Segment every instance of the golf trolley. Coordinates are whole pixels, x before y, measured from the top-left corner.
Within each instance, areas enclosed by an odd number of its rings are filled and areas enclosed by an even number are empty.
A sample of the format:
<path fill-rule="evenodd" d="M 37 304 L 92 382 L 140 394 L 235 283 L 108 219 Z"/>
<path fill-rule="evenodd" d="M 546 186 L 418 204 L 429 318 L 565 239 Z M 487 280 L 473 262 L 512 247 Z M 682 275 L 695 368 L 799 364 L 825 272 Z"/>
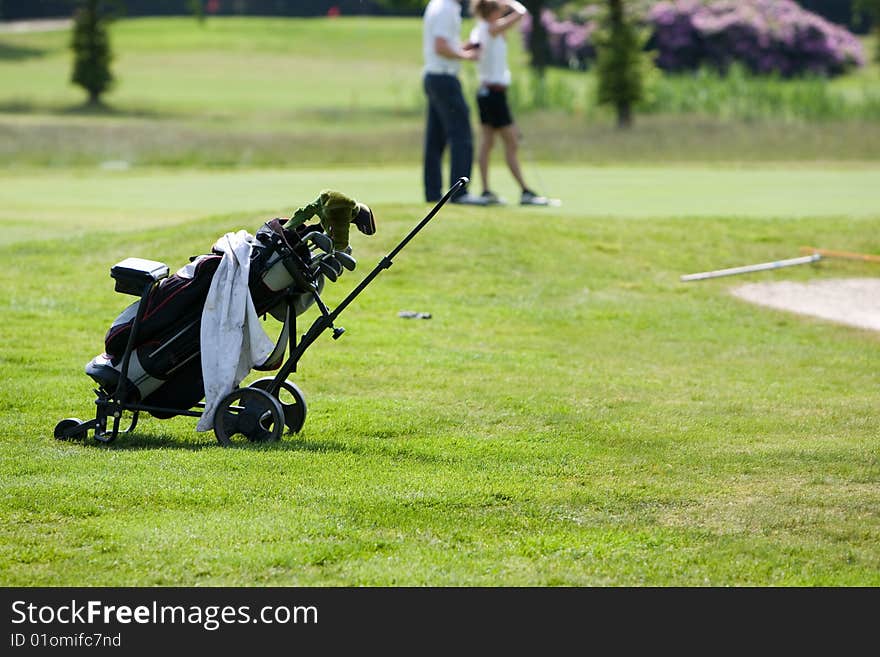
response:
<path fill-rule="evenodd" d="M 130 257 L 110 268 L 116 291 L 140 297 L 119 316 L 104 340 L 109 350 L 86 364 L 86 373 L 97 383 L 95 419 L 64 418 L 55 425 L 55 439 L 85 439 L 91 431 L 98 443 L 111 443 L 120 435 L 134 432 L 141 411 L 162 419 L 178 416 L 201 417 L 205 407 L 199 341 L 201 309 L 210 280 L 221 256 L 214 254 L 191 259 L 192 277 L 173 281 L 181 272 L 170 278 L 167 264 Z M 258 315 L 270 314 L 284 323 L 273 353 L 256 370 L 278 369 L 277 373 L 231 391 L 221 399 L 214 414 L 213 431 L 222 447 L 242 442 L 268 442 L 280 440 L 285 427 L 293 434 L 302 430 L 308 410 L 303 392 L 286 378 L 295 372 L 300 358 L 325 330 L 331 330 L 333 339 L 339 339 L 346 329 L 334 325 L 341 312 L 385 269 L 391 268 L 393 259 L 469 180 L 462 176 L 419 223 L 364 278 L 332 311 L 321 298 L 325 278 L 335 282 L 343 269 L 354 270 L 357 261 L 345 252 L 335 251 L 331 240 L 318 225 L 288 231 L 278 219 L 266 223 L 256 234 L 255 256 L 251 257 L 249 289 Z M 314 304 L 320 313 L 297 342 L 296 317 Z M 174 291 L 157 302 L 161 282 Z M 177 305 L 172 313 L 166 312 L 173 299 Z"/>

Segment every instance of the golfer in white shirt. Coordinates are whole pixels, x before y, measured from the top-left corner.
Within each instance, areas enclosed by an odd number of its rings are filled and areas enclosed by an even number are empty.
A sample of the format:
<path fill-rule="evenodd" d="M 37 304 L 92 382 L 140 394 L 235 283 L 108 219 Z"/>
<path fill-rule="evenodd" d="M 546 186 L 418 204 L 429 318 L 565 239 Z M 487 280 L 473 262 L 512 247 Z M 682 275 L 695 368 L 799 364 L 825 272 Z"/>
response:
<path fill-rule="evenodd" d="M 470 178 L 473 159 L 473 141 L 468 108 L 458 76 L 461 60 L 474 60 L 479 53 L 468 45 L 462 46 L 460 42 L 461 22 L 461 0 L 431 0 L 425 10 L 423 17 L 423 50 L 424 58 L 423 85 L 427 100 L 427 114 L 424 147 L 423 173 L 425 200 L 433 203 L 442 197 L 443 191 L 441 166 L 443 153 L 448 143 L 450 149 L 450 185 L 462 177 Z M 454 203 L 487 205 L 483 199 L 461 190 L 450 200 Z"/>

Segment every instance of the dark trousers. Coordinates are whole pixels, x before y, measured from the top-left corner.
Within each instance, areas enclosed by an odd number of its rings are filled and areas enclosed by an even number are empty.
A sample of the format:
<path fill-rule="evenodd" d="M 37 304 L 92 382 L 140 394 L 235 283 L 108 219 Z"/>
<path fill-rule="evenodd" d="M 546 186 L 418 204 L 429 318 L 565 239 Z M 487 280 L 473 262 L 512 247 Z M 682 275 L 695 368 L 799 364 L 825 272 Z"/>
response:
<path fill-rule="evenodd" d="M 473 156 L 473 144 L 468 105 L 465 100 L 460 82 L 456 76 L 443 74 L 425 74 L 424 79 L 424 90 L 427 97 L 427 114 L 424 150 L 423 172 L 425 199 L 431 203 L 440 199 L 444 192 L 443 188 L 441 166 L 443 153 L 448 142 L 450 149 L 450 186 L 462 176 L 470 178 Z"/>

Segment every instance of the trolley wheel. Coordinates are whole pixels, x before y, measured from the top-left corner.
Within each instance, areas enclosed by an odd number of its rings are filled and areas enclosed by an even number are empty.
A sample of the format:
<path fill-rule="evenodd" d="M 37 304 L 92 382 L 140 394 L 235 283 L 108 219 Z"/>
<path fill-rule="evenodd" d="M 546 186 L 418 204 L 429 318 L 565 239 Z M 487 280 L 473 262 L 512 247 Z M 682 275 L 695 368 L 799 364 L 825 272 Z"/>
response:
<path fill-rule="evenodd" d="M 298 433 L 302 428 L 305 422 L 307 411 L 306 401 L 303 392 L 294 384 L 284 379 L 281 384 L 277 397 L 282 407 L 285 423 L 291 433 Z M 266 377 L 257 380 L 250 384 L 250 387 L 264 390 L 268 390 L 275 377 Z"/>
<path fill-rule="evenodd" d="M 252 442 L 267 442 L 280 440 L 284 425 L 284 415 L 280 402 L 274 397 L 263 390 L 246 387 L 232 391 L 222 399 L 215 412 L 213 429 L 218 442 L 223 446 L 235 445 L 234 436 L 242 436 Z"/>
<path fill-rule="evenodd" d="M 58 422 L 54 429 L 54 438 L 61 440 L 78 438 L 84 436 L 88 429 L 83 427 L 86 423 L 77 418 L 65 418 Z"/>

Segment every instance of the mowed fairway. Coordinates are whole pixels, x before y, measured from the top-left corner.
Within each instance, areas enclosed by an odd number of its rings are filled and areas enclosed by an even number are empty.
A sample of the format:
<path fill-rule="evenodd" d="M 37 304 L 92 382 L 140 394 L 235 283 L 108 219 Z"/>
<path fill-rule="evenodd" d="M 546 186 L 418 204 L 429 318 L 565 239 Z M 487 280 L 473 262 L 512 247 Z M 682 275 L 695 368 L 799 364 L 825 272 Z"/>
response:
<path fill-rule="evenodd" d="M 126 231 L 189 221 L 207 215 L 228 214 L 248 223 L 256 212 L 261 221 L 276 216 L 290 216 L 297 207 L 314 199 L 323 188 L 341 189 L 372 204 L 419 204 L 423 196 L 419 167 L 366 167 L 358 168 L 222 171 L 190 170 L 105 171 L 93 170 L 8 172 L 0 189 L 0 243 L 33 239 L 36 231 L 62 229 L 69 236 L 100 227 Z M 876 216 L 880 167 L 866 166 L 710 168 L 697 166 L 655 167 L 598 167 L 542 164 L 530 168 L 531 178 L 539 178 L 548 194 L 562 197 L 564 203 L 552 216 L 651 219 L 662 217 L 697 218 L 707 216 L 775 219 L 780 217 L 827 218 L 839 217 L 868 218 Z M 504 223 L 509 212 L 522 212 L 517 206 L 518 192 L 506 171 L 497 171 L 497 191 L 512 202 L 512 209 L 494 209 L 486 214 L 486 220 Z M 532 209 L 530 216 L 542 223 L 546 213 Z M 417 219 L 430 206 L 422 204 L 412 218 Z"/>
<path fill-rule="evenodd" d="M 60 418 L 93 418 L 93 384 L 82 367 L 103 349 L 104 332 L 133 297 L 115 293 L 108 268 L 129 255 L 162 261 L 177 269 L 228 231 L 255 230 L 268 218 L 287 215 L 327 186 L 343 190 L 374 207 L 380 232 L 352 239 L 359 267 L 326 288 L 325 301 L 334 306 L 428 212 L 420 194 L 418 61 L 417 21 L 230 21 L 123 21 L 116 26 L 121 81 L 106 115 L 76 112 L 77 92 L 63 85 L 68 63 L 63 33 L 5 36 L 0 71 L 0 220 L 0 585 L 319 586 L 879 586 L 880 575 L 880 448 L 877 429 L 880 388 L 880 334 L 746 304 L 729 293 L 742 282 L 880 276 L 878 265 L 841 260 L 725 279 L 682 284 L 681 274 L 795 257 L 802 246 L 880 254 L 880 170 L 877 128 L 844 123 L 813 126 L 733 125 L 719 133 L 692 116 L 639 121 L 632 137 L 597 123 L 589 128 L 604 141 L 601 159 L 590 159 L 591 143 L 567 132 L 583 118 L 525 115 L 553 137 L 537 160 L 524 150 L 525 174 L 564 203 L 560 208 L 444 208 L 339 319 L 347 333 L 337 342 L 325 334 L 306 353 L 292 379 L 306 392 L 309 410 L 304 430 L 275 444 L 223 449 L 190 418 L 141 418 L 136 432 L 109 445 L 56 441 L 51 434 Z M 501 195 L 515 201 L 516 191 L 500 161 L 493 169 Z M 809 149 L 793 137 L 779 150 L 770 135 L 813 135 Z M 430 311 L 430 320 L 401 320 L 399 310 Z M 340 84 L 320 95 L 329 72 L 340 71 Z M 171 161 L 162 154 L 177 141 L 186 147 Z M 663 166 L 666 145 L 675 152 L 675 166 Z M 232 60 L 254 54 L 255 69 Z M 224 149 L 212 167 L 214 137 Z M 726 165 L 718 156 L 729 150 L 739 155 Z M 276 141 L 285 148 L 259 161 Z M 678 151 L 668 142 L 687 134 Z"/>
<path fill-rule="evenodd" d="M 225 450 L 186 417 L 166 421 L 144 418 L 134 436 L 120 438 L 111 448 L 54 441 L 51 428 L 64 416 L 90 417 L 93 395 L 82 365 L 101 350 L 103 333 L 130 298 L 113 292 L 108 266 L 129 255 L 160 259 L 177 268 L 227 230 L 255 229 L 283 196 L 255 197 L 237 213 L 119 234 L 115 207 L 96 208 L 90 233 L 65 239 L 63 222 L 34 223 L 34 240 L 3 246 L 2 299 L 2 571 L 5 584 L 313 584 L 324 585 L 879 584 L 876 413 L 880 343 L 876 334 L 747 306 L 725 292 L 731 280 L 682 285 L 680 273 L 792 256 L 802 242 L 856 250 L 872 248 L 880 220 L 853 204 L 847 213 L 816 217 L 812 203 L 792 201 L 791 216 L 769 203 L 773 214 L 695 215 L 700 194 L 672 195 L 652 222 L 634 190 L 659 199 L 663 188 L 647 186 L 650 171 L 605 172 L 633 191 L 632 199 L 604 196 L 602 216 L 560 210 L 445 208 L 341 319 L 348 332 L 338 343 L 325 336 L 306 355 L 294 380 L 307 392 L 310 412 L 304 432 L 271 446 Z M 329 287 L 328 301 L 338 300 L 427 211 L 425 204 L 391 202 L 413 183 L 399 172 L 385 171 L 375 207 L 381 228 L 375 239 L 354 238 L 360 268 Z M 749 280 L 871 274 L 866 265 L 827 261 L 818 266 L 750 276 Z M 191 204 L 184 180 L 203 191 L 209 180 L 192 174 L 167 187 L 163 205 L 170 221 Z M 862 195 L 860 172 L 822 177 L 822 188 L 835 199 Z M 117 180 L 118 198 L 136 198 L 146 179 L 134 175 Z M 256 189 L 277 187 L 277 174 L 246 174 Z M 430 311 L 430 321 L 401 321 L 400 309 Z M 56 216 L 58 197 L 45 201 L 46 216 Z M 350 189 L 366 184 L 352 174 Z"/>

